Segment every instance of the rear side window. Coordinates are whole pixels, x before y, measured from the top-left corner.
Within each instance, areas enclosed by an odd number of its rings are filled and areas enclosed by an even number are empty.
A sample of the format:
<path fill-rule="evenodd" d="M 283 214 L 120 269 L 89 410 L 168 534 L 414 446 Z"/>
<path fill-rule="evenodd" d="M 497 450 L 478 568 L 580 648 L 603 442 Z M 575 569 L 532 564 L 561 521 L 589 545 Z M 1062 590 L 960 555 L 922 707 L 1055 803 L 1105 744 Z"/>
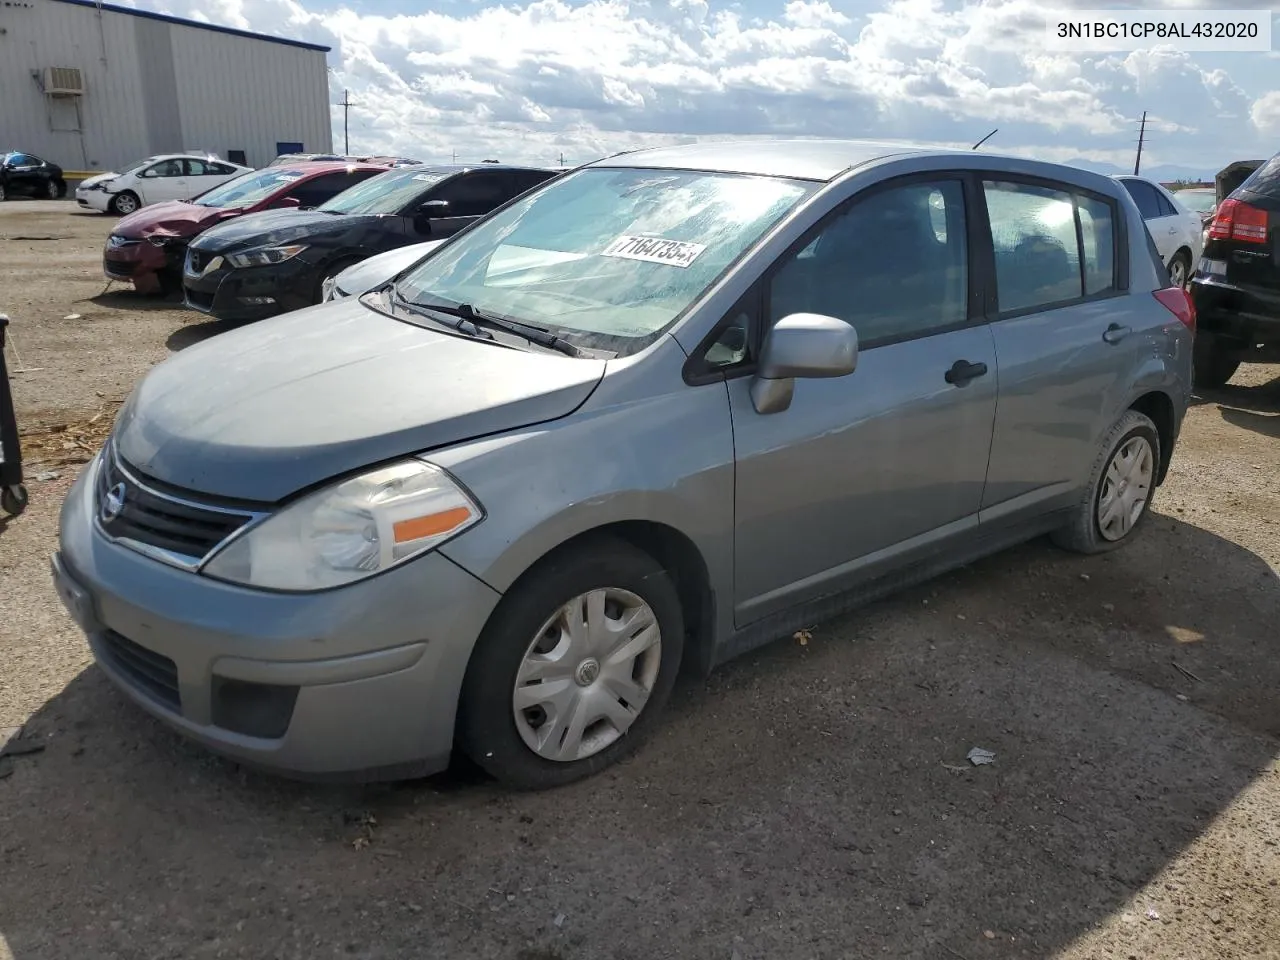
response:
<path fill-rule="evenodd" d="M 1122 184 L 1135 201 L 1144 220 L 1156 219 L 1162 216 L 1158 192 L 1148 184 L 1141 180 L 1121 180 Z"/>
<path fill-rule="evenodd" d="M 1009 182 L 985 181 L 983 185 L 993 240 L 999 307 L 1002 312 L 1019 311 L 1082 297 L 1082 280 L 1079 248 L 1076 235 L 1073 199 L 1070 193 L 1038 186 Z"/>
<path fill-rule="evenodd" d="M 316 207 L 349 188 L 382 172 L 378 170 L 359 170 L 355 171 L 340 171 L 324 175 L 300 182 L 285 195 L 296 198 L 302 207 Z"/>
<path fill-rule="evenodd" d="M 1085 294 L 1090 295 L 1116 290 L 1115 275 L 1115 233 L 1112 204 L 1099 199 L 1081 196 L 1077 198 L 1082 247 L 1082 259 L 1084 266 Z"/>
<path fill-rule="evenodd" d="M 905 184 L 874 192 L 825 220 L 795 253 L 784 256 L 770 282 L 767 296 L 768 326 L 792 313 L 807 312 L 836 317 L 854 325 L 863 346 L 911 339 L 965 323 L 968 311 L 968 259 L 963 187 L 960 181 L 944 180 Z"/>
<path fill-rule="evenodd" d="M 1239 189 L 1246 190 L 1269 197 L 1280 199 L 1280 154 L 1277 154 L 1253 172 L 1244 182 Z"/>

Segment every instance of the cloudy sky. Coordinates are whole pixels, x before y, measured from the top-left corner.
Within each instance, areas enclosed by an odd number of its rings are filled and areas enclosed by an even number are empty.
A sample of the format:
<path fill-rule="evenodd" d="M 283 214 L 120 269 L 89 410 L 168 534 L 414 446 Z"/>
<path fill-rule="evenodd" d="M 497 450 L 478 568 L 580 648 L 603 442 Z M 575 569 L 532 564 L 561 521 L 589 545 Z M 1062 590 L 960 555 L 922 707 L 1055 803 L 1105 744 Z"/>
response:
<path fill-rule="evenodd" d="M 1232 159 L 1269 156 L 1280 149 L 1280 53 L 1184 53 L 1172 49 L 1072 54 L 1045 52 L 1045 9 L 1119 7 L 1108 0 L 1069 0 L 1050 5 L 1037 0 L 391 0 L 122 0 L 130 5 L 330 46 L 332 101 L 351 89 L 351 151 L 397 153 L 428 160 L 463 159 L 578 163 L 628 147 L 696 138 L 774 135 L 869 137 L 970 145 L 998 126 L 990 147 L 1057 160 L 1083 159 L 1132 166 L 1137 117 L 1148 110 L 1147 164 L 1174 164 L 1212 173 Z M 1248 0 L 1202 1 L 1187 6 L 1239 9 L 1270 6 Z M 334 107 L 335 147 L 341 149 L 341 109 Z"/>

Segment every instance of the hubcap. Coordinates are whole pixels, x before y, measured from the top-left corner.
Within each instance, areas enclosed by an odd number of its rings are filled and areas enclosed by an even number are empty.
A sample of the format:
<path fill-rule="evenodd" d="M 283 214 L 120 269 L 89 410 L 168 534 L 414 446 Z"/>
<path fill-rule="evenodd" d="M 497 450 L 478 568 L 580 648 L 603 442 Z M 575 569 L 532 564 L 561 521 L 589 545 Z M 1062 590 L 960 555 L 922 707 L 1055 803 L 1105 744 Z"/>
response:
<path fill-rule="evenodd" d="M 1186 278 L 1186 268 L 1181 260 L 1175 260 L 1170 267 L 1170 278 L 1174 286 L 1183 286 Z"/>
<path fill-rule="evenodd" d="M 124 213 L 130 213 L 134 211 L 136 206 L 132 198 L 126 197 L 120 197 L 117 202 L 117 206 L 120 211 Z"/>
<path fill-rule="evenodd" d="M 545 759 L 568 762 L 593 756 L 623 736 L 642 712 L 656 682 L 661 662 L 661 636 L 655 613 L 641 597 L 620 588 L 602 588 L 574 597 L 547 620 L 527 649 L 517 674 L 512 701 L 515 724 L 527 747 Z"/>
<path fill-rule="evenodd" d="M 1134 436 L 1124 443 L 1113 456 L 1105 472 L 1097 509 L 1097 520 L 1101 535 L 1109 541 L 1119 541 L 1131 531 L 1141 515 L 1149 496 L 1155 468 L 1153 447 L 1145 437 Z"/>

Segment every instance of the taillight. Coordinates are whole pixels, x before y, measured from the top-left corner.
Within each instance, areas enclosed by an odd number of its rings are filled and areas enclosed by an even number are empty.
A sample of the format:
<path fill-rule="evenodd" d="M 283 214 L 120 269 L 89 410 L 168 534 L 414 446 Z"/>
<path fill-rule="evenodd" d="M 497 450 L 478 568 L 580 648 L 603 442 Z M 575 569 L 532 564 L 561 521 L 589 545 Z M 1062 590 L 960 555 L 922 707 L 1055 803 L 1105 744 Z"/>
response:
<path fill-rule="evenodd" d="M 1236 199 L 1226 199 L 1218 206 L 1209 229 L 1209 239 L 1234 240 L 1251 243 L 1265 243 L 1267 238 L 1268 222 L 1268 212 Z"/>
<path fill-rule="evenodd" d="M 1194 303 L 1190 295 L 1184 288 L 1174 286 L 1153 291 L 1153 296 L 1165 307 L 1171 312 L 1189 329 L 1194 332 L 1196 328 L 1196 315 Z"/>

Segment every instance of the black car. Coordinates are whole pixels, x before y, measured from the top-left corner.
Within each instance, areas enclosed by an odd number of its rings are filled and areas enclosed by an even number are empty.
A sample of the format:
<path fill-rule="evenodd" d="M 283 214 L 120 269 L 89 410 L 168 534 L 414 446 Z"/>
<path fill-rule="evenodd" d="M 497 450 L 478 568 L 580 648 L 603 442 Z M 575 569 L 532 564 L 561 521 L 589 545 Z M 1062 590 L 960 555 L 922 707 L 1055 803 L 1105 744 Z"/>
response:
<path fill-rule="evenodd" d="M 1217 207 L 1209 227 L 1203 253 L 1190 285 L 1197 314 L 1197 333 L 1193 353 L 1196 386 L 1215 387 L 1225 384 L 1242 362 L 1280 362 L 1280 153 L 1259 167 Z"/>
<path fill-rule="evenodd" d="M 446 237 L 517 196 L 555 176 L 558 170 L 510 166 L 417 165 L 390 170 L 347 190 L 310 211 L 275 211 L 250 215 L 203 232 L 188 248 L 183 274 L 186 305 L 222 320 L 254 321 L 321 302 L 323 282 L 362 259 L 407 244 Z"/>
<path fill-rule="evenodd" d="M 51 199 L 62 198 L 67 191 L 62 167 L 28 153 L 0 151 L 0 202 L 19 195 Z"/>

